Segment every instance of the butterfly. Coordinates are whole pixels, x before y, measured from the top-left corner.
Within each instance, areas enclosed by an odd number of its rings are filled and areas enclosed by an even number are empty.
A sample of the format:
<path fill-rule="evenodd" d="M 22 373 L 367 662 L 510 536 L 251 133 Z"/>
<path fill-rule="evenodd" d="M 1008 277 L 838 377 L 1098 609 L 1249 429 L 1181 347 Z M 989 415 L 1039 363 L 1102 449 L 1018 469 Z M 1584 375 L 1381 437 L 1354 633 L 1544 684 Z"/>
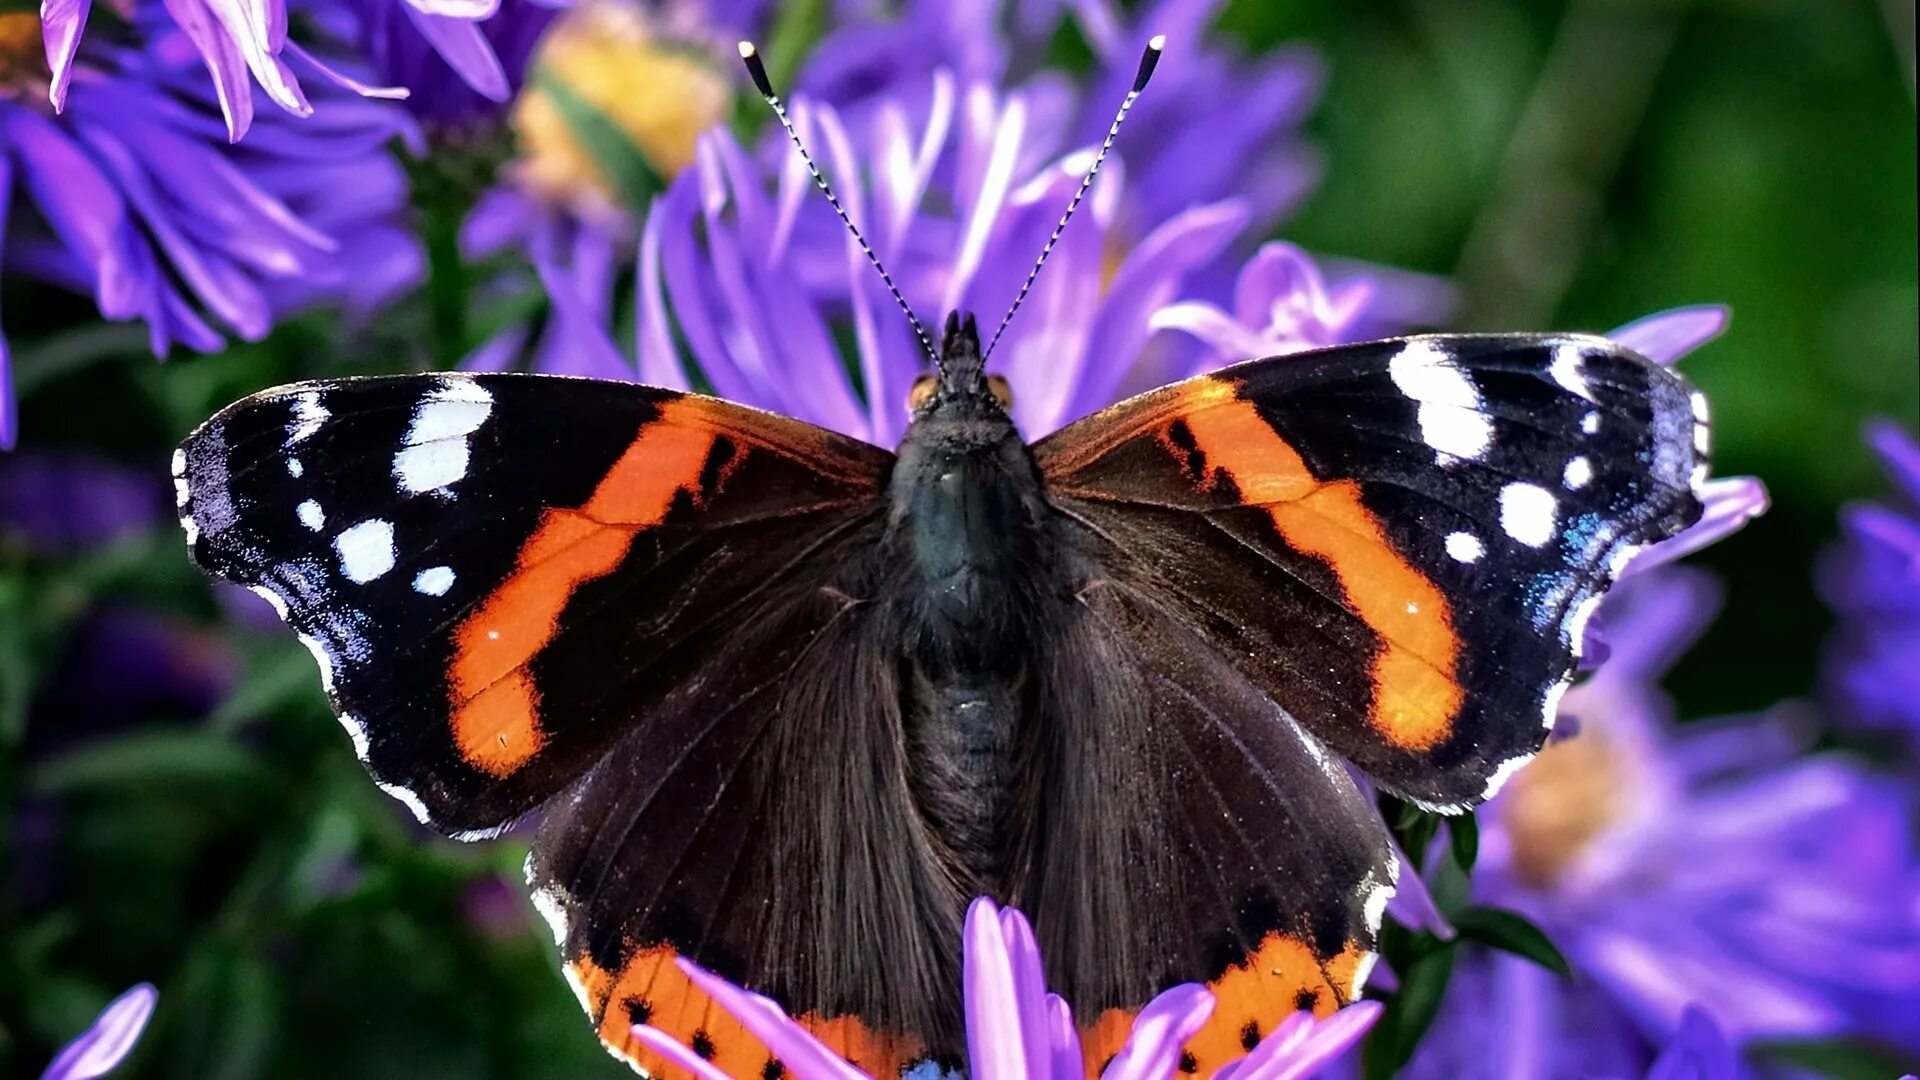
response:
<path fill-rule="evenodd" d="M 1169 985 L 1206 982 L 1219 1002 L 1185 1064 L 1210 1073 L 1300 1008 L 1329 1013 L 1361 994 L 1398 871 L 1387 831 L 1351 772 L 1416 805 L 1452 814 L 1486 799 L 1543 744 L 1579 656 L 1584 622 L 1630 553 L 1698 520 L 1708 432 L 1704 398 L 1676 373 L 1601 337 L 1430 334 L 1250 361 L 1133 397 L 1028 444 L 1014 426 L 973 317 L 954 314 L 896 451 L 725 400 L 634 384 L 526 374 L 421 374 L 299 382 L 242 399 L 192 433 L 172 462 L 181 517 L 197 565 L 266 595 L 316 656 L 334 709 L 373 780 L 435 830 L 479 840 L 539 811 L 526 875 L 601 1040 L 650 1075 L 674 1071 L 630 1038 L 632 1024 L 661 1027 L 731 1076 L 779 1075 L 768 1050 L 685 977 L 682 957 L 777 1000 L 836 1050 L 878 1077 L 963 1058 L 959 929 L 969 899 L 983 893 L 1031 913 L 1051 987 L 1074 1004 L 1090 1068 L 1120 1049 L 1136 1010 Z"/>

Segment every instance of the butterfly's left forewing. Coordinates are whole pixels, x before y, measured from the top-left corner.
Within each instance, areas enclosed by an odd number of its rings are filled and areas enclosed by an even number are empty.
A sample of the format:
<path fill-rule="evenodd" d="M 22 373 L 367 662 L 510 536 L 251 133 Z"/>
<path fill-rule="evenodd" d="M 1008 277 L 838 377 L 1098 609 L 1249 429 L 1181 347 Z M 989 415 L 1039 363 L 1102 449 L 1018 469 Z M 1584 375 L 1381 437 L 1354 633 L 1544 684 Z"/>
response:
<path fill-rule="evenodd" d="M 1705 400 L 1674 372 L 1598 337 L 1457 334 L 1383 341 L 1250 362 L 1144 394 L 1070 426 L 1034 446 L 1053 502 L 1093 539 L 1094 558 L 1159 597 L 1301 724 L 1388 789 L 1425 806 L 1455 812 L 1480 802 L 1541 747 L 1578 656 L 1584 620 L 1631 550 L 1678 533 L 1702 513 L 1694 488 L 1707 471 Z"/>

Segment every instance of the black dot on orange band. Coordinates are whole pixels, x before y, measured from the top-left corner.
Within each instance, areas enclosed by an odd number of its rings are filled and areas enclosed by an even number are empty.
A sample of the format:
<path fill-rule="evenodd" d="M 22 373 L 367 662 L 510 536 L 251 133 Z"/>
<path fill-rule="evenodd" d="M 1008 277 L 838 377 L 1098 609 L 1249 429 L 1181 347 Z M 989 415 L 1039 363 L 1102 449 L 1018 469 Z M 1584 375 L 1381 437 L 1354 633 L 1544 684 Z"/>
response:
<path fill-rule="evenodd" d="M 711 1060 L 717 1055 L 717 1049 L 708 1033 L 703 1030 L 696 1030 L 690 1041 L 689 1046 L 697 1056 L 704 1060 Z"/>
<path fill-rule="evenodd" d="M 1240 1034 L 1240 1040 L 1243 1048 L 1250 1051 L 1257 1047 L 1261 1039 L 1261 1034 L 1257 1022 L 1250 1020 L 1243 1027 Z"/>
<path fill-rule="evenodd" d="M 651 1020 L 653 1009 L 651 1003 L 644 998 L 632 997 L 625 1000 L 625 1004 L 630 1024 L 635 1025 L 647 1024 Z"/>
<path fill-rule="evenodd" d="M 1303 989 L 1297 992 L 1295 999 L 1296 1010 L 1311 1011 L 1317 1007 L 1319 995 L 1316 989 Z"/>
<path fill-rule="evenodd" d="M 1196 1075 L 1199 1071 L 1199 1062 L 1192 1053 L 1183 1051 L 1179 1064 L 1180 1072 Z"/>
<path fill-rule="evenodd" d="M 775 1059 L 769 1059 L 763 1066 L 760 1073 L 762 1080 L 781 1080 L 786 1074 L 786 1070 L 783 1064 Z"/>

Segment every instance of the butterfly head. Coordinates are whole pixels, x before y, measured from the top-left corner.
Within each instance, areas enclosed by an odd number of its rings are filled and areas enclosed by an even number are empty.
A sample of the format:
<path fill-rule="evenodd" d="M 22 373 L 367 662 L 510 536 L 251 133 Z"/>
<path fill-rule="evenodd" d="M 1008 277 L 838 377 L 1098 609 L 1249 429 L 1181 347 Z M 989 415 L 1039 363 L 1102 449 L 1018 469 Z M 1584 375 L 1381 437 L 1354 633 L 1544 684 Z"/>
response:
<path fill-rule="evenodd" d="M 1003 414 L 1012 408 L 1011 388 L 1004 377 L 986 373 L 977 323 L 972 312 L 953 311 L 946 319 L 936 371 L 921 376 L 914 384 L 909 397 L 909 407 L 917 417 L 935 411 L 968 412 L 991 411 Z"/>

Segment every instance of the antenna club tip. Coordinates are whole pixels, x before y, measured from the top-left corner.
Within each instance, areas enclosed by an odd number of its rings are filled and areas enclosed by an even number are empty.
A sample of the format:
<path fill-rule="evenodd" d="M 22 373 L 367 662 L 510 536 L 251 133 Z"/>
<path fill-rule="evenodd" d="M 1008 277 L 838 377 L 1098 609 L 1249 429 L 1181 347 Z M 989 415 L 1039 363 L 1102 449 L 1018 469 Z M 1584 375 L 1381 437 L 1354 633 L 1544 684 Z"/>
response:
<path fill-rule="evenodd" d="M 1142 55 L 1135 79 L 1132 86 L 1132 91 L 1137 94 L 1146 87 L 1161 57 L 1166 40 L 1164 35 L 1153 35 Z"/>
<path fill-rule="evenodd" d="M 1147 47 L 1151 52 L 1159 53 L 1164 51 L 1166 40 L 1165 35 L 1154 35 L 1149 41 Z M 742 48 L 751 48 L 750 44 L 743 42 Z"/>
<path fill-rule="evenodd" d="M 757 91 L 765 98 L 771 101 L 775 96 L 766 68 L 755 46 L 751 41 L 740 40 L 737 47 L 741 58 L 746 66 Z"/>

